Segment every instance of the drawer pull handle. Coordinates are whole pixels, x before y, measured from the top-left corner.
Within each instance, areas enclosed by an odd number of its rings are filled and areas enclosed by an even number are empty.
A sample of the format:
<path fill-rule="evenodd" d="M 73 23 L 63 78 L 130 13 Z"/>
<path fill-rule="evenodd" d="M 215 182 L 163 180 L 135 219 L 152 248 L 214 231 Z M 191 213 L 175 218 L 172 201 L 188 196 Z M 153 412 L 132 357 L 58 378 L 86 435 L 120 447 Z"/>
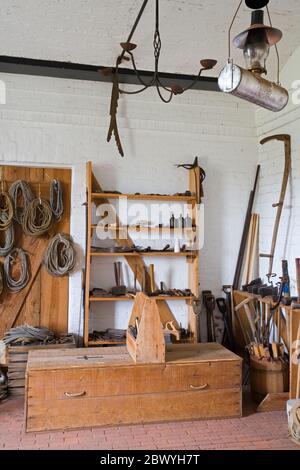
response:
<path fill-rule="evenodd" d="M 206 385 L 198 386 L 190 385 L 190 388 L 193 390 L 203 390 L 207 388 L 208 388 L 208 384 L 204 384 Z"/>
<path fill-rule="evenodd" d="M 73 393 L 65 392 L 64 395 L 69 398 L 74 398 L 81 397 L 87 394 L 85 393 L 87 392 L 83 391 L 78 393 Z"/>

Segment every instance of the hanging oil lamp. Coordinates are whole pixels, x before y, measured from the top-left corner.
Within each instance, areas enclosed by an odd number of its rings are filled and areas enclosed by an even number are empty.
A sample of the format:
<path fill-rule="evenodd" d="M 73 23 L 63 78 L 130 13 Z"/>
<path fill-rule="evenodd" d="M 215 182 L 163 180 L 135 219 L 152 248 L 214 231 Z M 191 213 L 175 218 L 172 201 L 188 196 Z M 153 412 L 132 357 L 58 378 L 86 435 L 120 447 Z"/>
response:
<path fill-rule="evenodd" d="M 282 39 L 282 32 L 278 29 L 273 27 L 268 7 L 268 0 L 246 0 L 246 5 L 253 9 L 259 4 L 261 8 L 266 6 L 270 22 L 269 26 L 264 23 L 264 10 L 256 9 L 252 12 L 251 25 L 244 31 L 236 36 L 233 41 L 234 46 L 243 50 L 246 69 L 234 64 L 231 58 L 231 30 L 243 2 L 242 0 L 235 14 L 229 30 L 229 55 L 228 62 L 220 74 L 218 82 L 220 90 L 256 104 L 271 111 L 276 112 L 280 111 L 287 105 L 289 98 L 288 91 L 281 86 L 279 77 L 280 69 L 280 64 L 277 43 Z M 271 82 L 261 75 L 267 75 L 267 67 L 266 65 L 270 50 L 274 45 L 277 55 L 277 83 Z"/>

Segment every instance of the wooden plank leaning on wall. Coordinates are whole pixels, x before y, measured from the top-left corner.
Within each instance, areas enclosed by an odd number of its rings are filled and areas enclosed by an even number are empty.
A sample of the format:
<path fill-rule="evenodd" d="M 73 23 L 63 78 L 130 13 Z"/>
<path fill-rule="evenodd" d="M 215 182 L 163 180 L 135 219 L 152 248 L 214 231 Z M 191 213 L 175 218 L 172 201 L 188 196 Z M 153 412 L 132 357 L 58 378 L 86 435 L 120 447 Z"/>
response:
<path fill-rule="evenodd" d="M 69 278 L 54 278 L 49 275 L 42 266 L 42 261 L 50 236 L 59 232 L 70 234 L 70 208 L 72 171 L 68 169 L 12 166 L 3 166 L 3 178 L 8 187 L 15 181 L 21 179 L 29 183 L 36 195 L 41 191 L 41 196 L 49 200 L 50 182 L 56 177 L 62 184 L 64 196 L 64 214 L 62 220 L 54 226 L 49 235 L 36 239 L 24 235 L 18 225 L 14 224 L 16 236 L 15 245 L 24 249 L 30 254 L 31 279 L 29 284 L 24 290 L 17 294 L 12 294 L 6 291 L 2 296 L 0 306 L 0 338 L 11 327 L 27 323 L 31 325 L 48 327 L 58 333 L 65 333 L 68 328 L 68 308 Z M 18 274 L 18 265 L 15 270 L 16 277 Z"/>

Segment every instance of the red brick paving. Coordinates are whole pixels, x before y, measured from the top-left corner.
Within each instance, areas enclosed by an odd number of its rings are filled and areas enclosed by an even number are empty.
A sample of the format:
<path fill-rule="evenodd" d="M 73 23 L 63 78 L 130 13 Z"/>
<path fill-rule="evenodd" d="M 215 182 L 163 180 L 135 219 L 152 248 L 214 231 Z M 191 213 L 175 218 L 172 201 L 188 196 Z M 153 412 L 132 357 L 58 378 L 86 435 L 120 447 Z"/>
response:
<path fill-rule="evenodd" d="M 62 431 L 47 433 L 24 433 L 24 404 L 22 399 L 12 399 L 0 404 L 0 450 L 34 449 L 49 450 L 61 449 L 88 450 L 131 450 L 135 449 L 148 450 L 211 450 L 215 449 L 236 450 L 300 450 L 300 446 L 298 446 L 287 438 L 287 420 L 285 412 L 276 412 L 261 414 L 254 414 L 238 419 L 220 420 L 142 425 L 107 428 L 95 428 L 62 432 Z"/>

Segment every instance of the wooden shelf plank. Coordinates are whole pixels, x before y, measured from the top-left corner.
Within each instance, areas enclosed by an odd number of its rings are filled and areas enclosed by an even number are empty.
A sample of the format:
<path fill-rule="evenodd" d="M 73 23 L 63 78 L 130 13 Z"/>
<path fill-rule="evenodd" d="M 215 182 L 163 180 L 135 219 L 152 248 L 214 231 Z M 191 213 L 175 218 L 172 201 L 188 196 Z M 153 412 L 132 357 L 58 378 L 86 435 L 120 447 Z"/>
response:
<path fill-rule="evenodd" d="M 135 252 L 125 253 L 111 253 L 103 252 L 105 253 L 97 252 L 93 252 L 91 253 L 91 257 L 113 257 L 117 256 L 119 257 L 126 256 L 124 257 L 131 256 L 138 256 L 159 257 L 194 257 L 194 258 L 198 256 L 198 251 L 194 251 L 192 252 L 183 252 L 179 253 L 169 252 L 145 252 L 139 253 Z"/>
<path fill-rule="evenodd" d="M 177 228 L 163 227 L 148 227 L 126 226 L 109 226 L 108 225 L 107 230 L 130 231 L 143 232 L 148 232 L 149 230 L 154 231 L 170 232 L 173 233 L 180 232 L 178 233 L 187 232 L 192 232 L 196 233 L 197 229 L 196 227 L 187 227 L 183 228 L 175 227 Z M 95 230 L 99 227 L 98 226 L 97 224 L 93 224 L 91 229 Z"/>
<path fill-rule="evenodd" d="M 110 345 L 126 345 L 126 341 L 125 340 L 120 342 L 114 341 L 104 341 L 99 340 L 95 341 L 89 341 L 88 344 L 89 347 L 97 346 Z"/>
<path fill-rule="evenodd" d="M 128 301 L 134 301 L 134 297 L 91 297 L 89 298 L 90 302 L 109 302 Z M 186 297 L 165 296 L 160 296 L 156 297 L 150 297 L 153 299 L 159 301 L 180 301 L 178 300 L 185 301 L 193 301 L 195 297 L 185 296 Z"/>
<path fill-rule="evenodd" d="M 193 196 L 187 196 L 165 195 L 155 195 L 137 194 L 139 195 L 133 194 L 124 194 L 104 193 L 92 193 L 92 199 L 96 200 L 97 199 L 101 200 L 102 199 L 118 199 L 121 197 L 125 197 L 132 200 L 154 200 L 182 202 L 196 203 L 196 198 Z"/>

